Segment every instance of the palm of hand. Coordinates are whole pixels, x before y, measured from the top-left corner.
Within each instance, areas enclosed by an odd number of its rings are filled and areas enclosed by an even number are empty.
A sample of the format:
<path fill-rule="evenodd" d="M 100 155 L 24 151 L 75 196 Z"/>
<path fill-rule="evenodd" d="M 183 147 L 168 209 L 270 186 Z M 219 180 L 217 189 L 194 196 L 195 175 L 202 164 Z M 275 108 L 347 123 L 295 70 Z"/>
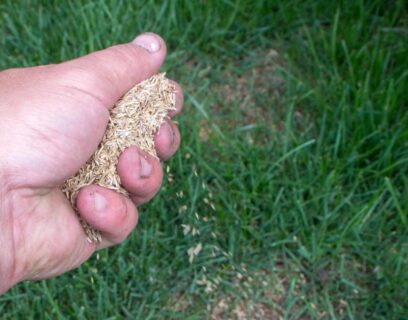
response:
<path fill-rule="evenodd" d="M 2 159 L 8 166 L 9 173 L 4 173 L 20 204 L 13 212 L 13 216 L 8 219 L 14 226 L 13 246 L 17 249 L 15 259 L 25 259 L 24 269 L 33 270 L 34 274 L 27 275 L 30 279 L 48 277 L 61 273 L 63 270 L 77 266 L 92 253 L 92 248 L 85 249 L 86 243 L 74 241 L 76 238 L 82 240 L 82 231 L 69 203 L 58 188 L 66 179 L 76 173 L 93 152 L 101 139 L 109 117 L 109 111 L 102 101 L 108 101 L 109 97 L 103 97 L 103 91 L 88 85 L 83 86 L 83 82 L 75 82 L 68 78 L 58 81 L 49 81 L 48 72 L 54 72 L 53 66 L 34 68 L 25 72 L 23 80 L 17 73 L 23 70 L 12 70 L 2 74 L 0 78 L 0 95 L 8 103 L 0 108 L 0 127 L 5 128 L 0 137 L 1 145 L 8 147 L 2 150 Z M 12 85 L 18 85 L 22 94 L 10 96 L 14 91 Z M 11 175 L 12 171 L 26 173 L 23 175 Z M 44 248 L 45 254 L 38 254 L 38 248 Z M 77 251 L 84 252 L 86 256 L 78 256 Z M 13 80 L 15 76 L 21 80 L 16 84 Z M 66 258 L 66 252 L 72 253 L 72 257 Z M 35 259 L 31 258 L 31 252 L 36 252 Z M 102 93 L 100 97 L 95 97 L 95 92 Z M 16 273 L 25 273 L 22 269 Z M 8 110 L 13 107 L 18 110 Z M 55 258 L 61 255 L 61 259 Z M 44 236 L 45 231 L 48 235 Z"/>
<path fill-rule="evenodd" d="M 109 116 L 108 106 L 103 104 L 109 102 L 109 98 L 103 96 L 104 91 L 87 84 L 73 81 L 68 78 L 51 82 L 47 77 L 53 66 L 39 68 L 32 68 L 28 76 L 26 70 L 9 70 L 13 73 L 25 72 L 25 78 L 18 83 L 21 95 L 10 96 L 14 93 L 9 86 L 7 73 L 1 74 L 0 83 L 0 94 L 8 103 L 0 109 L 0 119 L 2 127 L 7 127 L 0 137 L 9 150 L 3 150 L 4 154 L 3 158 L 12 157 L 9 161 L 16 170 L 25 172 L 24 181 L 17 181 L 16 184 L 26 184 L 32 187 L 41 187 L 48 184 L 50 188 L 59 186 L 69 177 L 76 173 L 84 162 L 88 159 L 96 148 L 103 135 Z M 98 98 L 94 92 L 98 92 Z"/>

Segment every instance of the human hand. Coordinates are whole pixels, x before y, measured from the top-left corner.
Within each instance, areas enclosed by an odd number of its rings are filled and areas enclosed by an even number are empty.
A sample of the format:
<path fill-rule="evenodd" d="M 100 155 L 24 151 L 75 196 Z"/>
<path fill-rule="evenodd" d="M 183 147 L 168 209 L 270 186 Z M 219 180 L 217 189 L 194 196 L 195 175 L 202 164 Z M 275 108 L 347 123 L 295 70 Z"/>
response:
<path fill-rule="evenodd" d="M 158 72 L 166 54 L 165 43 L 158 35 L 147 33 L 139 36 L 130 43 L 111 47 L 80 58 L 59 64 L 8 70 L 0 72 L 0 278 L 0 294 L 21 280 L 49 278 L 77 267 L 89 258 L 95 250 L 122 242 L 136 226 L 138 218 L 136 206 L 150 200 L 160 188 L 163 174 L 160 161 L 134 147 L 126 149 L 120 156 L 117 169 L 123 185 L 131 195 L 131 200 L 113 191 L 94 185 L 84 187 L 77 197 L 77 208 L 82 218 L 101 232 L 103 241 L 99 244 L 88 242 L 75 212 L 59 188 L 66 179 L 74 175 L 93 154 L 102 138 L 109 119 L 109 110 L 120 97 L 136 84 Z M 162 125 L 155 137 L 157 155 L 164 161 L 175 153 L 180 143 L 179 131 L 171 120 Z M 176 84 L 176 110 L 170 116 L 180 112 L 183 98 L 181 88 Z"/>

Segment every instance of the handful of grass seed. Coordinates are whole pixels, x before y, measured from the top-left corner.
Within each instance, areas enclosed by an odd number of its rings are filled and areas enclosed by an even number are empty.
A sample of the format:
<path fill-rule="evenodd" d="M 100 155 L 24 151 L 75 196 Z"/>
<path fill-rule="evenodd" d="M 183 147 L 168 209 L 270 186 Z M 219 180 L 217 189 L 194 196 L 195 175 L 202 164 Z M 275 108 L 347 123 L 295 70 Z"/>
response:
<path fill-rule="evenodd" d="M 66 181 L 62 187 L 62 190 L 70 201 L 72 205 L 76 210 L 76 199 L 80 188 L 92 184 L 96 184 L 116 191 L 128 196 L 127 192 L 121 185 L 120 179 L 116 171 L 119 155 L 128 147 L 137 145 L 141 150 L 157 157 L 154 145 L 153 135 L 168 116 L 168 112 L 175 109 L 175 100 L 174 87 L 163 73 L 155 75 L 135 86 L 118 101 L 110 111 L 110 118 L 106 131 L 98 149 L 77 174 Z M 97 243 L 101 241 L 101 234 L 81 219 L 81 223 L 90 242 Z"/>

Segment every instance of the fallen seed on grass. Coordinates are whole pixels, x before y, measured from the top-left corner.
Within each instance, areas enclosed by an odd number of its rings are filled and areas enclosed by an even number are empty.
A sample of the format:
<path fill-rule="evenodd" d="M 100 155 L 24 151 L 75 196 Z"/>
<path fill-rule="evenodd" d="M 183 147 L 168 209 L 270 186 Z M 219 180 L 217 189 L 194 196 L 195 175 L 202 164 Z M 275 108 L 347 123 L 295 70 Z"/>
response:
<path fill-rule="evenodd" d="M 168 176 L 168 181 L 169 183 L 173 183 L 174 179 L 173 174 L 169 173 Z"/>
<path fill-rule="evenodd" d="M 188 208 L 187 205 L 183 205 L 179 207 L 178 211 L 179 213 L 183 213 L 187 211 Z"/>
<path fill-rule="evenodd" d="M 199 243 L 194 247 L 192 247 L 186 251 L 189 257 L 189 263 L 191 264 L 196 256 L 199 254 L 202 249 L 202 245 L 203 244 Z"/>
<path fill-rule="evenodd" d="M 191 226 L 189 225 L 183 224 L 181 225 L 183 229 L 183 234 L 186 235 L 190 232 L 191 228 Z"/>
<path fill-rule="evenodd" d="M 193 227 L 191 231 L 193 237 L 194 236 L 199 235 L 200 234 L 199 230 L 194 227 Z"/>
<path fill-rule="evenodd" d="M 174 85 L 162 74 L 157 74 L 135 86 L 118 101 L 110 111 L 110 118 L 106 131 L 97 151 L 93 155 L 74 177 L 69 178 L 62 186 L 62 190 L 70 201 L 72 205 L 76 210 L 76 199 L 80 189 L 86 185 L 94 184 L 114 190 L 126 196 L 129 194 L 121 185 L 120 179 L 116 171 L 119 156 L 127 147 L 136 146 L 151 155 L 157 157 L 154 144 L 153 135 L 168 117 L 168 112 L 175 109 Z M 101 241 L 101 236 L 99 232 L 80 219 L 89 242 L 97 243 Z"/>

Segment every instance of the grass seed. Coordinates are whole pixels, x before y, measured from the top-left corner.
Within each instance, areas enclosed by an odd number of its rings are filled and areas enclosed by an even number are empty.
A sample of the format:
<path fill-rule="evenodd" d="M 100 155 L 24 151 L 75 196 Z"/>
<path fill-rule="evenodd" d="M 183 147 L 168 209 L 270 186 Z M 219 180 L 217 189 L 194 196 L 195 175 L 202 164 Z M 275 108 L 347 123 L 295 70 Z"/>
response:
<path fill-rule="evenodd" d="M 126 196 L 130 195 L 122 186 L 116 168 L 120 154 L 128 147 L 135 146 L 155 157 L 157 157 L 154 145 L 153 135 L 168 117 L 168 112 L 175 109 L 175 89 L 173 84 L 162 74 L 157 74 L 135 86 L 118 101 L 111 110 L 108 125 L 102 140 L 97 150 L 76 175 L 68 179 L 61 188 L 76 211 L 76 198 L 81 188 L 91 184 L 95 184 L 118 192 Z M 100 233 L 84 221 L 80 219 L 88 240 L 93 243 L 102 242 Z"/>

